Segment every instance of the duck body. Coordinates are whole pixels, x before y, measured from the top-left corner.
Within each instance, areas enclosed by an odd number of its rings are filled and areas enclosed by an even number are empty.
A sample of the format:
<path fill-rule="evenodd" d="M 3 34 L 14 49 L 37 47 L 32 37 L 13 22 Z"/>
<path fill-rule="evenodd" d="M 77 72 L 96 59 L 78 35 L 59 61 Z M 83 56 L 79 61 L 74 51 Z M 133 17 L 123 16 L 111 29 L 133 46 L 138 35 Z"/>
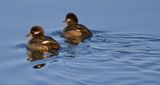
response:
<path fill-rule="evenodd" d="M 84 41 L 86 39 L 90 39 L 92 37 L 92 33 L 91 32 L 88 28 L 81 24 L 75 24 L 77 25 L 73 25 L 65 27 L 62 33 L 63 37 L 67 40 L 66 41 L 72 44 L 79 44 L 79 43 Z"/>
<path fill-rule="evenodd" d="M 37 51 L 42 52 L 48 52 L 52 50 L 57 50 L 61 47 L 60 46 L 57 41 L 50 37 L 46 36 L 39 36 L 41 37 L 32 38 L 28 43 L 28 49 Z"/>

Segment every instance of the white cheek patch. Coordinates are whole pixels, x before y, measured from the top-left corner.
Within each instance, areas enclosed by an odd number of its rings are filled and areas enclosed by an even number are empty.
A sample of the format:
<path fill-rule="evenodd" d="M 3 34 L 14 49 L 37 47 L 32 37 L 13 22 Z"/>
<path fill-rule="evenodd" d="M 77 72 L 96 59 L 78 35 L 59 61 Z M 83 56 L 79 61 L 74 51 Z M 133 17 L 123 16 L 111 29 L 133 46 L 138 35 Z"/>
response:
<path fill-rule="evenodd" d="M 43 41 L 42 44 L 46 44 L 52 42 L 50 41 Z"/>
<path fill-rule="evenodd" d="M 38 32 L 34 32 L 35 35 L 40 33 L 40 31 L 36 31 Z"/>
<path fill-rule="evenodd" d="M 72 20 L 70 19 L 65 20 L 68 22 Z"/>
<path fill-rule="evenodd" d="M 77 28 L 76 31 L 80 32 L 79 28 L 78 30 Z"/>

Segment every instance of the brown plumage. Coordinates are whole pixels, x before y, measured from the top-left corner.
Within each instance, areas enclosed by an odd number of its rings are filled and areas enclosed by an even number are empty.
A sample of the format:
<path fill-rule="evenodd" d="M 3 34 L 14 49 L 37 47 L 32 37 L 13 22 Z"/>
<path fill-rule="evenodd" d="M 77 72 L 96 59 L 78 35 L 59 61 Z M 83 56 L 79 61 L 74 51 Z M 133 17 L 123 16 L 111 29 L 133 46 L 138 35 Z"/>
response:
<path fill-rule="evenodd" d="M 44 33 L 43 28 L 39 26 L 33 26 L 31 29 L 31 30 L 28 36 L 30 36 L 30 39 L 27 46 L 28 54 L 28 55 L 30 59 L 34 59 L 36 56 L 38 60 L 42 58 L 42 59 L 47 57 L 43 55 L 45 54 L 43 53 L 53 53 L 57 51 L 60 47 L 60 45 L 57 41 L 52 38 L 48 36 L 45 36 Z"/>
<path fill-rule="evenodd" d="M 90 39 L 92 37 L 92 33 L 91 32 L 88 28 L 81 24 L 78 24 L 78 19 L 74 13 L 68 13 L 66 16 L 65 21 L 67 24 L 67 25 L 64 29 L 62 33 L 62 35 L 66 40 L 68 42 L 72 44 L 78 44 L 86 39 Z"/>

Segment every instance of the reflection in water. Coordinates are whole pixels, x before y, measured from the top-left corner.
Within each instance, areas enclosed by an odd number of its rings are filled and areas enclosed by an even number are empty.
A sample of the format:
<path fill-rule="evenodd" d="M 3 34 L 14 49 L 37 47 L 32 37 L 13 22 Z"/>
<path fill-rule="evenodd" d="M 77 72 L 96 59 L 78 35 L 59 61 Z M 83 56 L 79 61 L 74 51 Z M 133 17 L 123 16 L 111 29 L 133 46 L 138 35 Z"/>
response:
<path fill-rule="evenodd" d="M 35 69 L 38 69 L 43 67 L 47 64 L 43 63 L 42 64 L 38 64 L 32 67 Z"/>
<path fill-rule="evenodd" d="M 39 60 L 42 60 L 48 58 L 53 57 L 59 54 L 57 50 L 53 50 L 49 52 L 42 52 L 28 49 L 27 50 L 28 59 L 26 60 L 29 60 L 31 62 Z M 45 63 L 41 63 L 41 64 L 34 65 L 33 67 L 34 69 L 38 69 L 44 67 L 45 65 Z"/>
<path fill-rule="evenodd" d="M 43 52 L 32 50 L 27 49 L 27 51 L 28 59 L 26 59 L 32 62 L 33 61 L 45 59 L 51 57 L 52 57 L 56 55 L 58 55 L 58 51 L 54 50 L 51 51 L 53 52 Z"/>

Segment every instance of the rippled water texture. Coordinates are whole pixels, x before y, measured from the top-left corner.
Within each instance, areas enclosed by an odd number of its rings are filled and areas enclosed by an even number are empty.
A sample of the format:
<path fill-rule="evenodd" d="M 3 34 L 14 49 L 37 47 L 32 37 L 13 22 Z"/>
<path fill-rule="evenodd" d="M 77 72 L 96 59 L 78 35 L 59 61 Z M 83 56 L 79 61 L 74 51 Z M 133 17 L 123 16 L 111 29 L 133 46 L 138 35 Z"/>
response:
<path fill-rule="evenodd" d="M 18 84 L 25 85 L 79 85 L 156 85 L 160 84 L 160 52 L 160 40 L 159 36 L 154 35 L 140 34 L 130 34 L 132 33 L 125 34 L 106 32 L 97 31 L 93 31 L 94 35 L 91 40 L 87 40 L 79 45 L 75 46 L 70 45 L 64 42 L 64 41 L 59 35 L 59 31 L 55 31 L 50 35 L 56 39 L 61 43 L 62 47 L 58 56 L 56 56 L 46 59 L 34 62 L 30 62 L 26 60 L 27 58 L 25 46 L 25 43 L 15 44 L 7 48 L 12 49 L 12 54 L 2 63 L 3 65 L 1 68 L 3 72 L 0 72 L 1 76 L 3 76 L 1 84 L 6 85 L 14 85 Z M 42 64 L 43 68 L 35 69 L 34 66 L 38 64 L 38 65 Z M 17 50 L 13 49 L 17 48 Z"/>

